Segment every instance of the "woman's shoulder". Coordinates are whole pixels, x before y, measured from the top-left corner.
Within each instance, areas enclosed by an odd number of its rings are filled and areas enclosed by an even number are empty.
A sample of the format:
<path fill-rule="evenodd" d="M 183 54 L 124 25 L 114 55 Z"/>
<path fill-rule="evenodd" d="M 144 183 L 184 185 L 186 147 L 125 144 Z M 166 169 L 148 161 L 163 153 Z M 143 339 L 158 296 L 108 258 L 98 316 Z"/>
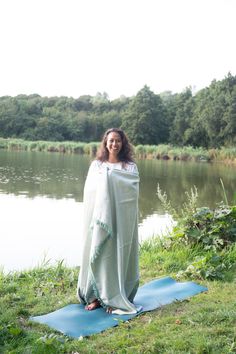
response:
<path fill-rule="evenodd" d="M 102 162 L 99 160 L 96 159 L 91 162 L 90 166 L 94 167 L 98 167 L 101 166 Z"/>
<path fill-rule="evenodd" d="M 91 171 L 95 171 L 101 168 L 102 164 L 103 163 L 99 160 L 96 159 L 92 161 L 89 168 Z"/>
<path fill-rule="evenodd" d="M 95 172 L 98 171 L 99 167 L 99 161 L 97 160 L 93 160 L 90 164 L 88 172 L 88 175 L 90 175 L 90 174 Z"/>

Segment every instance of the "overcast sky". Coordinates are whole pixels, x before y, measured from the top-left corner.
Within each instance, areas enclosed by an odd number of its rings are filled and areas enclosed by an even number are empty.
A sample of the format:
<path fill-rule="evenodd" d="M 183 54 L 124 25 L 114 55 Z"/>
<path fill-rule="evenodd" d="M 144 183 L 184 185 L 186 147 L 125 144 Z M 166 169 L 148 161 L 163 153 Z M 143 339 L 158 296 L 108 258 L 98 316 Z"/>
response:
<path fill-rule="evenodd" d="M 192 86 L 196 91 L 209 85 L 213 79 L 221 80 L 230 72 L 236 76 L 236 20 L 236 0 L 0 0 L 0 96 L 37 93 L 43 96 L 67 96 L 78 97 L 85 94 L 96 95 L 97 92 L 106 92 L 112 100 L 122 95 L 129 96 L 135 95 L 146 83 L 156 94 L 165 91 L 180 92 L 188 86 Z"/>

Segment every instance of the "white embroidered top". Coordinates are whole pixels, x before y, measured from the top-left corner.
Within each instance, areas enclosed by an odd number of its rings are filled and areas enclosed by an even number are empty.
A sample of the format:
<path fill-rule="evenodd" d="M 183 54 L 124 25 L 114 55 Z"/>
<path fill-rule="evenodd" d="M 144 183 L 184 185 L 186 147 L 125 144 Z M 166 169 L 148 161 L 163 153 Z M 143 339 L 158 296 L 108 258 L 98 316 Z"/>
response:
<path fill-rule="evenodd" d="M 110 169 L 112 169 L 125 170 L 125 171 L 138 174 L 138 169 L 136 164 L 132 162 L 127 163 L 117 162 L 119 163 L 102 162 L 98 160 L 94 160 L 91 164 L 89 170 L 89 175 L 92 171 L 92 173 L 97 172 L 102 168 L 107 167 Z"/>

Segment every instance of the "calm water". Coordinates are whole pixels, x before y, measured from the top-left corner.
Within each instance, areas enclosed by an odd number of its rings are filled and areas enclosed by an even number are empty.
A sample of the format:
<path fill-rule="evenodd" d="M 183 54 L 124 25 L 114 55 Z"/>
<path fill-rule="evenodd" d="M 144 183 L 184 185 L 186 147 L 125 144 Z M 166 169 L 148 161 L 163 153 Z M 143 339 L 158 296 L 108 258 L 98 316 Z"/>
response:
<path fill-rule="evenodd" d="M 54 261 L 64 259 L 67 265 L 78 265 L 80 261 L 81 230 L 83 218 L 83 208 L 82 199 L 84 182 L 90 162 L 88 156 L 70 155 L 63 155 L 55 153 L 17 152 L 0 151 L 0 209 L 1 233 L 0 264 L 6 271 L 31 267 L 41 263 L 43 259 Z M 189 191 L 194 185 L 197 187 L 199 196 L 198 200 L 199 206 L 208 206 L 213 207 L 224 198 L 219 178 L 223 180 L 229 203 L 234 203 L 236 194 L 236 167 L 228 166 L 221 164 L 193 163 L 150 160 L 138 161 L 141 182 L 139 199 L 140 215 L 139 235 L 140 241 L 155 234 L 162 234 L 171 221 L 171 217 L 165 214 L 156 195 L 157 182 L 166 193 L 175 207 L 179 208 L 186 199 L 185 191 Z"/>

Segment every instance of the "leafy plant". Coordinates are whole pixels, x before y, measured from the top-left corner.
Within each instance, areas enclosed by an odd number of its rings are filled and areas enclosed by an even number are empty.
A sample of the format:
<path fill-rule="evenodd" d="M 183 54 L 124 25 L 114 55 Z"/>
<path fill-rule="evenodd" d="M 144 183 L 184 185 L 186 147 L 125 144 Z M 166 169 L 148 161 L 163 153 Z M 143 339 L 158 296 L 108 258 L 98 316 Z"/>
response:
<path fill-rule="evenodd" d="M 214 251 L 219 250 L 235 242 L 236 240 L 236 206 L 229 207 L 221 203 L 215 210 L 205 207 L 197 208 L 196 212 L 192 214 L 192 218 L 182 222 L 182 228 L 184 236 L 188 243 L 194 244 L 198 243 L 202 244 L 205 250 L 213 249 Z"/>
<path fill-rule="evenodd" d="M 157 191 L 157 195 L 165 209 L 178 220 L 177 225 L 173 228 L 172 232 L 166 239 L 170 247 L 178 245 L 185 245 L 194 249 L 198 247 L 199 251 L 198 256 L 191 260 L 184 270 L 179 271 L 176 276 L 179 278 L 185 276 L 192 278 L 203 279 L 222 279 L 225 272 L 233 267 L 236 263 L 236 255 L 231 251 L 235 244 L 236 240 L 236 206 L 230 206 L 222 202 L 213 210 L 207 207 L 197 208 L 197 196 L 198 198 L 197 188 L 191 189 L 190 193 L 186 192 L 187 199 L 182 208 L 179 214 L 173 208 L 165 192 L 163 193 L 158 184 Z M 225 199 L 227 203 L 227 199 L 223 183 L 221 180 Z"/>

